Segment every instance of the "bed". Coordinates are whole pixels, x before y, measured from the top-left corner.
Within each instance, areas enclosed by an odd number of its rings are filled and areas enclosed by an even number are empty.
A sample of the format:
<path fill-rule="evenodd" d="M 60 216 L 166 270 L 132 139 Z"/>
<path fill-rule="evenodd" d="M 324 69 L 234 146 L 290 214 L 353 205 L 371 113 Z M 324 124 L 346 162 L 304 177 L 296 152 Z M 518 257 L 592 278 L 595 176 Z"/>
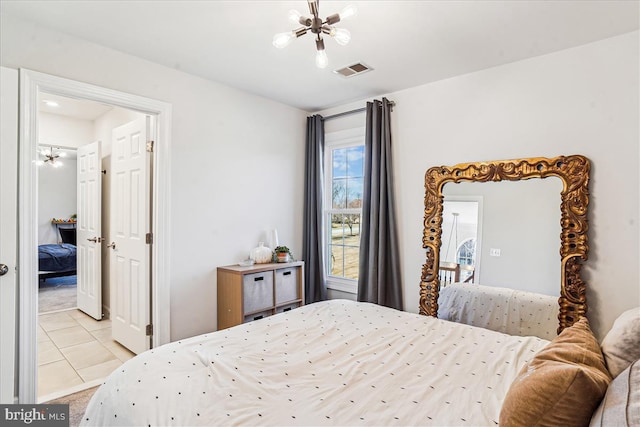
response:
<path fill-rule="evenodd" d="M 48 278 L 75 275 L 77 267 L 76 231 L 75 226 L 71 228 L 56 226 L 60 236 L 62 243 L 38 245 L 39 280 L 44 281 Z"/>
<path fill-rule="evenodd" d="M 213 333 L 173 343 L 141 354 L 127 362 L 109 377 L 93 397 L 82 423 L 88 425 L 362 425 L 494 425 L 498 423 L 501 404 L 511 382 L 523 365 L 549 341 L 535 337 L 518 337 L 370 304 L 341 300 L 333 300 L 307 305 L 295 310 Z"/>
<path fill-rule="evenodd" d="M 454 283 L 441 288 L 439 297 L 438 318 L 468 324 L 517 336 L 536 336 L 549 340 L 555 339 L 558 322 L 558 297 L 506 288 L 468 283 Z"/>
<path fill-rule="evenodd" d="M 46 244 L 38 246 L 38 254 L 39 276 L 40 280 L 46 280 L 46 278 L 70 275 L 76 274 L 76 266 L 77 250 L 75 245 L 68 243 L 63 243 L 59 244 Z"/>

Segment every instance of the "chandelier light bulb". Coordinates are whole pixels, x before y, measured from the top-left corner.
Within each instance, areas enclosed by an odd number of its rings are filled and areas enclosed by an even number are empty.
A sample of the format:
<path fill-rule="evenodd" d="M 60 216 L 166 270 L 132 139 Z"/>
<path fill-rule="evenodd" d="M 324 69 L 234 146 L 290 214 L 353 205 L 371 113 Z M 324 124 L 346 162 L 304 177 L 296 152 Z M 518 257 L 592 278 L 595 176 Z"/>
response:
<path fill-rule="evenodd" d="M 285 32 L 277 34 L 273 37 L 273 44 L 276 48 L 280 48 L 281 49 L 289 45 L 296 36 L 295 36 L 294 32 L 290 31 L 291 32 Z"/>
<path fill-rule="evenodd" d="M 302 18 L 302 14 L 296 10 L 290 10 L 288 13 L 288 19 L 292 22 L 296 24 L 298 24 L 300 21 L 301 16 Z"/>
<path fill-rule="evenodd" d="M 60 161 L 58 160 L 56 161 L 52 161 L 51 165 L 55 168 L 61 167 L 64 164 Z"/>
<path fill-rule="evenodd" d="M 341 28 L 333 30 L 330 34 L 335 39 L 337 43 L 343 46 L 348 44 L 351 38 L 351 35 L 349 31 L 345 29 Z"/>
<path fill-rule="evenodd" d="M 340 19 L 343 20 L 353 17 L 357 15 L 357 7 L 354 5 L 347 5 L 340 13 Z"/>
<path fill-rule="evenodd" d="M 325 50 L 318 50 L 316 54 L 315 62 L 317 67 L 323 69 L 327 67 L 328 65 L 328 58 L 326 53 Z"/>
<path fill-rule="evenodd" d="M 58 154 L 59 157 L 66 157 L 67 155 L 67 153 L 63 151 L 60 151 Z"/>

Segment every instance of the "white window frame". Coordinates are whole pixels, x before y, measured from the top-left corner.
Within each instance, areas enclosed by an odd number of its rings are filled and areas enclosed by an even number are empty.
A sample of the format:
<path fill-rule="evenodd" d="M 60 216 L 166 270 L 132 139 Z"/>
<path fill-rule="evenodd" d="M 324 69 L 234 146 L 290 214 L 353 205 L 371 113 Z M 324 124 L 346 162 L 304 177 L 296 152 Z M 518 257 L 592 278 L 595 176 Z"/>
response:
<path fill-rule="evenodd" d="M 357 280 L 333 276 L 329 274 L 329 261 L 330 253 L 329 249 L 330 243 L 327 238 L 331 225 L 329 219 L 331 214 L 335 213 L 350 214 L 348 213 L 362 214 L 362 209 L 343 209 L 337 210 L 332 208 L 332 151 L 336 149 L 363 146 L 365 141 L 365 127 L 359 127 L 351 129 L 327 133 L 325 134 L 324 161 L 324 168 L 325 172 L 324 183 L 324 198 L 323 217 L 325 234 L 328 234 L 323 237 L 323 248 L 326 261 L 327 259 L 325 275 L 327 288 L 353 294 L 357 294 Z"/>

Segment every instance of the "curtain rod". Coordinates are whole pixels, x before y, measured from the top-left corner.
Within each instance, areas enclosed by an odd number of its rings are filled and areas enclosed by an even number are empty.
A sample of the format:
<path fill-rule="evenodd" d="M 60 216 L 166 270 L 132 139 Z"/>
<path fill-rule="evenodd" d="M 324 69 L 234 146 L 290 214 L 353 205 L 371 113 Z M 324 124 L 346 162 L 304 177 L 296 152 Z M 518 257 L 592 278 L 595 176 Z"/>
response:
<path fill-rule="evenodd" d="M 361 107 L 363 108 L 360 108 L 343 112 L 328 116 L 324 117 L 324 120 L 328 120 L 344 116 L 362 112 L 366 111 L 366 107 Z M 395 102 L 390 100 L 390 104 L 392 108 L 395 106 Z"/>

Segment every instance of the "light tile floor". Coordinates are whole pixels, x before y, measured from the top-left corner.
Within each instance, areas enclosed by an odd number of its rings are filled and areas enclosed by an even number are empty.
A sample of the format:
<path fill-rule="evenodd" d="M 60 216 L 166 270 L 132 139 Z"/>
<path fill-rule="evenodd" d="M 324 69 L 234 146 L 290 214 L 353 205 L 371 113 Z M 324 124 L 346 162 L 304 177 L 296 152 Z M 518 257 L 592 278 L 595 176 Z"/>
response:
<path fill-rule="evenodd" d="M 78 310 L 74 309 L 64 311 L 39 315 L 38 340 L 38 397 L 60 393 L 65 390 L 77 388 L 83 384 L 103 379 L 127 360 L 132 358 L 134 354 L 111 338 L 111 320 L 98 321 Z"/>

